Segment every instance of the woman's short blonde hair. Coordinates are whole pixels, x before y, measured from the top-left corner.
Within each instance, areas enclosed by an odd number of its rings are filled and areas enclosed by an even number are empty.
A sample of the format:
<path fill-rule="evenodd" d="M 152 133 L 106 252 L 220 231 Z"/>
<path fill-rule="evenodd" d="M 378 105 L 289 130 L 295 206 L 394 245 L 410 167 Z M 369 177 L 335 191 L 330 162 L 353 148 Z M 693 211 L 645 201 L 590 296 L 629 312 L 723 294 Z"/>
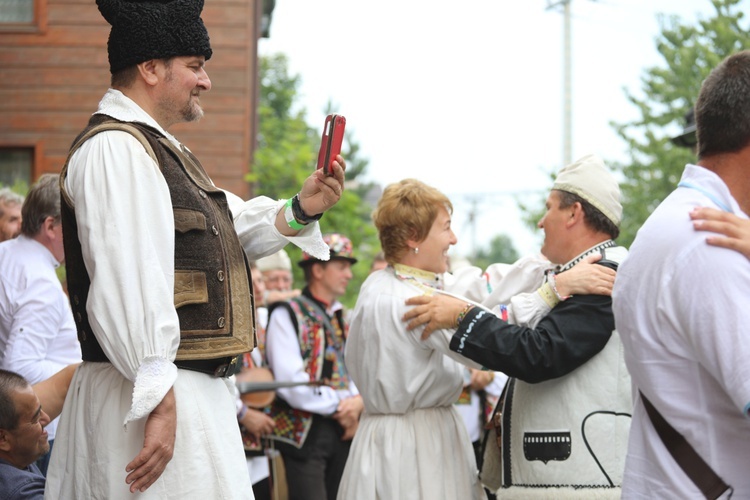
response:
<path fill-rule="evenodd" d="M 451 215 L 453 207 L 448 197 L 438 190 L 415 179 L 406 179 L 397 183 L 391 184 L 386 187 L 372 216 L 373 221 L 379 233 L 379 237 L 386 260 L 390 263 L 398 262 L 404 253 L 408 251 L 408 240 L 423 241 L 428 235 L 441 207 L 446 208 Z"/>

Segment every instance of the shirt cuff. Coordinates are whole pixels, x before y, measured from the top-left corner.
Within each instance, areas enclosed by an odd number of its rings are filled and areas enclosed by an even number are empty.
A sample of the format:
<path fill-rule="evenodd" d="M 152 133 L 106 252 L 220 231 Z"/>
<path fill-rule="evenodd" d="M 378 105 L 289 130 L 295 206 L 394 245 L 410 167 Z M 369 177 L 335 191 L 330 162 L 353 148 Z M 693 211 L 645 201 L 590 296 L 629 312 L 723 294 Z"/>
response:
<path fill-rule="evenodd" d="M 555 307 L 560 301 L 554 290 L 549 282 L 545 282 L 537 291 L 539 295 L 550 308 L 551 309 Z"/>
<path fill-rule="evenodd" d="M 323 240 L 319 224 L 317 221 L 306 225 L 294 236 L 284 236 L 288 241 L 298 247 L 305 252 L 318 259 L 325 261 L 330 260 L 330 250 Z"/>
<path fill-rule="evenodd" d="M 177 374 L 177 366 L 165 357 L 152 356 L 144 359 L 137 371 L 134 385 L 131 408 L 127 415 L 123 424 L 126 428 L 129 422 L 148 416 L 163 399 L 176 380 Z"/>

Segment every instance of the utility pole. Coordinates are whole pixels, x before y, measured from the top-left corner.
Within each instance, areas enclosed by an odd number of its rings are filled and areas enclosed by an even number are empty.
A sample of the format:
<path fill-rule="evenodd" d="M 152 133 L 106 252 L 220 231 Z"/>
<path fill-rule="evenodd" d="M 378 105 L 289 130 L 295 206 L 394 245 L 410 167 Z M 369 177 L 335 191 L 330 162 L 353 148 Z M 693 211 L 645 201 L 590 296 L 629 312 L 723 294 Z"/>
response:
<path fill-rule="evenodd" d="M 563 16 L 563 159 L 563 165 L 568 165 L 572 160 L 572 78 L 571 49 L 571 9 L 570 5 L 573 0 L 556 0 L 558 1 L 547 0 L 547 10 L 562 6 Z"/>
<path fill-rule="evenodd" d="M 483 195 L 474 194 L 467 197 L 467 201 L 470 203 L 470 207 L 468 215 L 468 224 L 471 230 L 472 253 L 471 254 L 471 259 L 475 259 L 478 251 L 477 240 L 477 225 L 478 205 Z"/>

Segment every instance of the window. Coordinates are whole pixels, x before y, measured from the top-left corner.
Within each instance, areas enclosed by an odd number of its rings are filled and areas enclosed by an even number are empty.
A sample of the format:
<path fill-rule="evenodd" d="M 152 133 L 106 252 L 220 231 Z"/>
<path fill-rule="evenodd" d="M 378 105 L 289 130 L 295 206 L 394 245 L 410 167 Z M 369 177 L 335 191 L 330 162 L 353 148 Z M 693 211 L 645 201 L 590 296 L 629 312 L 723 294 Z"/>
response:
<path fill-rule="evenodd" d="M 24 183 L 27 187 L 31 184 L 34 158 L 34 148 L 0 148 L 0 185 L 9 186 L 13 186 Z"/>
<path fill-rule="evenodd" d="M 46 31 L 46 4 L 47 0 L 0 0 L 0 32 L 7 32 L 36 33 Z"/>
<path fill-rule="evenodd" d="M 34 0 L 0 0 L 0 22 L 14 24 L 29 24 L 34 22 Z"/>

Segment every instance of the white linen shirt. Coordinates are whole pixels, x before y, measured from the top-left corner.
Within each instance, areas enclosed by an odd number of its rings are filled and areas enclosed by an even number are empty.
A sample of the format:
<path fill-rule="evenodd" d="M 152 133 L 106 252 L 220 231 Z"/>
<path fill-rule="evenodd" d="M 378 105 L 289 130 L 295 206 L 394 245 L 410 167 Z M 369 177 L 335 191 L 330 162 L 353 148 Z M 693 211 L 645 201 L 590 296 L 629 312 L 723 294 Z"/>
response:
<path fill-rule="evenodd" d="M 81 361 L 81 351 L 70 306 L 55 271 L 59 264 L 48 248 L 32 238 L 23 235 L 0 244 L 0 342 L 0 368 L 16 372 L 24 376 L 32 385 L 45 380 L 66 366 Z M 46 428 L 50 440 L 54 439 L 58 420 L 54 419 Z"/>
<path fill-rule="evenodd" d="M 637 391 L 641 390 L 670 424 L 685 437 L 698 453 L 734 490 L 736 498 L 750 498 L 750 475 L 746 473 L 750 458 L 750 363 L 750 296 L 747 289 L 750 278 L 750 262 L 739 253 L 705 243 L 707 233 L 694 230 L 688 214 L 696 206 L 717 207 L 747 218 L 720 178 L 709 170 L 693 165 L 687 165 L 679 187 L 660 205 L 639 231 L 627 260 L 620 266 L 613 291 L 613 307 L 634 389 L 634 410 L 623 484 L 623 498 L 700 498 L 700 492 L 674 461 L 652 425 Z"/>

